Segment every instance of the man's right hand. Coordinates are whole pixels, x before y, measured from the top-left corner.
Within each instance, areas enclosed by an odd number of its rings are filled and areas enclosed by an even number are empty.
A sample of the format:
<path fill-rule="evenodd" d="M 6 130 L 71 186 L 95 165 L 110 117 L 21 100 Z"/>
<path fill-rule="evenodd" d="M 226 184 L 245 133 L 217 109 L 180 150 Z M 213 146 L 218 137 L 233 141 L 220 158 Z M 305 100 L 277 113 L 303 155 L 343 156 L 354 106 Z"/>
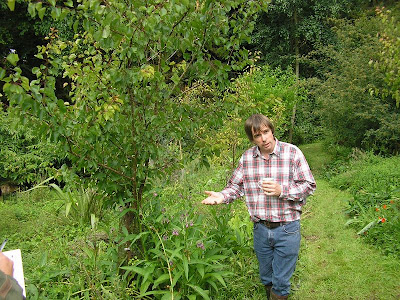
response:
<path fill-rule="evenodd" d="M 214 205 L 223 203 L 224 199 L 224 197 L 221 193 L 212 191 L 205 191 L 205 195 L 206 194 L 209 196 L 200 203 L 204 204 L 209 205 Z"/>

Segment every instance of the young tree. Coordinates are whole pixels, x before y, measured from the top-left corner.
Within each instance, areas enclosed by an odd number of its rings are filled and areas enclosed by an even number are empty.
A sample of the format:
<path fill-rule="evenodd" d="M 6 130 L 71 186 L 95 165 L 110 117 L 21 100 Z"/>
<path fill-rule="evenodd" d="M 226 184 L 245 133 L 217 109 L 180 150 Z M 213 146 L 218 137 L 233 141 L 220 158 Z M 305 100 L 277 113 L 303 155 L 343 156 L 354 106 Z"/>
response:
<path fill-rule="evenodd" d="M 201 122 L 212 122 L 212 116 L 202 117 L 204 112 L 191 110 L 190 104 L 182 101 L 182 96 L 196 80 L 227 82 L 230 73 L 241 70 L 248 58 L 247 52 L 240 47 L 241 43 L 247 40 L 253 27 L 255 13 L 264 6 L 263 1 L 234 0 L 226 1 L 153 0 L 149 1 L 87 0 L 61 2 L 53 0 L 28 3 L 30 15 L 42 18 L 47 12 L 55 19 L 73 18 L 76 35 L 72 41 L 64 41 L 58 38 L 57 30 L 53 29 L 48 38 L 49 44 L 39 47 L 38 58 L 43 59 L 43 65 L 32 70 L 38 79 L 29 81 L 18 66 L 18 55 L 8 55 L 7 60 L 15 66 L 9 76 L 5 69 L 0 69 L 0 79 L 5 80 L 4 89 L 13 108 L 19 112 L 23 121 L 36 128 L 41 134 L 61 143 L 76 171 L 84 172 L 87 180 L 95 181 L 99 187 L 125 205 L 124 224 L 130 232 L 140 232 L 140 212 L 144 198 L 144 193 L 157 176 L 166 176 L 167 172 L 180 163 L 174 150 L 177 143 L 188 140 Z M 69 90 L 69 98 L 58 99 L 55 92 L 56 76 L 61 76 L 65 79 L 64 88 Z M 193 147 L 185 150 L 200 152 L 207 150 Z"/>
<path fill-rule="evenodd" d="M 399 40 L 400 33 L 398 8 L 399 10 L 400 6 L 398 3 L 397 6 L 393 6 L 393 10 L 397 10 L 397 15 L 388 10 L 383 7 L 377 7 L 376 12 L 382 22 L 383 28 L 382 32 L 380 32 L 380 38 L 379 40 L 382 45 L 382 49 L 380 52 L 380 57 L 375 62 L 375 67 L 385 73 L 384 82 L 385 80 L 385 86 L 377 90 L 383 96 L 391 96 L 396 102 L 398 108 L 400 104 L 400 38 Z"/>

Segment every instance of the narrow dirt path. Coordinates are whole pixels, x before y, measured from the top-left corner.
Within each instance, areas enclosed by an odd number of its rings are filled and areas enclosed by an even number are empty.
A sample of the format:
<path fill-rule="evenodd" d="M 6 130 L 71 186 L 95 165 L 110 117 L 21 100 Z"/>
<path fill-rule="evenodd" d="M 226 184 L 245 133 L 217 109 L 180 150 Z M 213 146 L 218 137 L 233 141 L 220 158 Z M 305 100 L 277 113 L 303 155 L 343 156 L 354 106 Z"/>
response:
<path fill-rule="evenodd" d="M 354 230 L 345 226 L 346 218 L 343 212 L 346 206 L 346 202 L 351 196 L 330 186 L 326 181 L 317 178 L 317 190 L 314 196 L 309 198 L 302 217 L 302 247 L 294 278 L 293 293 L 290 299 L 375 299 L 400 299 L 400 261 L 394 258 L 386 257 L 377 250 L 366 244 L 356 234 Z"/>

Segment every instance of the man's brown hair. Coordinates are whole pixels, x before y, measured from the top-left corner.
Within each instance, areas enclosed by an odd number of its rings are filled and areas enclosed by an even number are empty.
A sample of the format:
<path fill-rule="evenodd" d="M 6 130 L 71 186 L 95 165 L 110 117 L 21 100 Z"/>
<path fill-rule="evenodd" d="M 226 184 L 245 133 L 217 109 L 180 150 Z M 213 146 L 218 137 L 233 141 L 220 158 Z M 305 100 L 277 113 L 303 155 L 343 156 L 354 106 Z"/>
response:
<path fill-rule="evenodd" d="M 261 114 L 254 114 L 248 118 L 245 123 L 245 131 L 250 141 L 253 142 L 253 133 L 255 133 L 259 132 L 263 124 L 264 125 L 268 127 L 269 127 L 273 135 L 274 133 L 274 127 L 272 123 L 269 118 Z"/>

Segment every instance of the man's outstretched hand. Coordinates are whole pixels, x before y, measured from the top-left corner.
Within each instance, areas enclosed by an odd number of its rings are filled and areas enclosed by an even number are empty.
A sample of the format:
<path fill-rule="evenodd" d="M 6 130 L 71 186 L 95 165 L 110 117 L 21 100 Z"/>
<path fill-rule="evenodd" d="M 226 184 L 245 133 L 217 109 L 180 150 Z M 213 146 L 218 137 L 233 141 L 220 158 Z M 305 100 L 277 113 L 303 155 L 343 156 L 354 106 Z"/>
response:
<path fill-rule="evenodd" d="M 221 204 L 224 200 L 224 196 L 221 193 L 212 191 L 205 191 L 205 195 L 206 194 L 209 196 L 201 202 L 202 204 L 211 205 Z"/>

